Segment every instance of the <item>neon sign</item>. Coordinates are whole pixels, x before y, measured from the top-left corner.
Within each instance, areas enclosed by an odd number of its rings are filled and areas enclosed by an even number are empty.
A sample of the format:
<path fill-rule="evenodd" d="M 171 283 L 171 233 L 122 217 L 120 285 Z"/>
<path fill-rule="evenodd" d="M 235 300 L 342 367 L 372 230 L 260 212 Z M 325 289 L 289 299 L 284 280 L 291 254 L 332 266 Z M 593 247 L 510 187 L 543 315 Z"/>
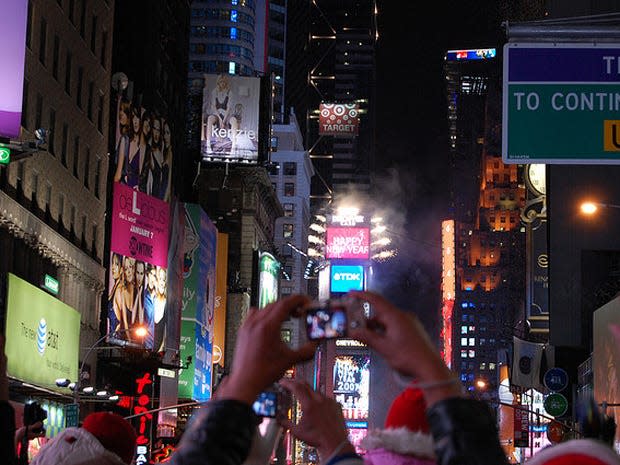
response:
<path fill-rule="evenodd" d="M 139 415 L 139 421 L 135 463 L 141 465 L 148 463 L 149 447 L 150 440 L 148 436 L 151 426 L 152 414 L 148 413 L 151 400 L 151 394 L 153 381 L 151 377 L 150 373 L 145 373 L 142 377 L 136 379 L 135 382 L 137 386 L 136 393 L 137 395 L 136 402 L 132 410 L 132 415 Z"/>

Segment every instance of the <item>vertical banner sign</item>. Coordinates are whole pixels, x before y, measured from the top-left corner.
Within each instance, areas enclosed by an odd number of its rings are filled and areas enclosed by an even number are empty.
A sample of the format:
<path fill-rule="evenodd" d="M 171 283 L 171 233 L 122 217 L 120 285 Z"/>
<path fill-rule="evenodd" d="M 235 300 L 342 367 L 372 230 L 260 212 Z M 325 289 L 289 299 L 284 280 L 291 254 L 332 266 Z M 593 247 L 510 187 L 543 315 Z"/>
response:
<path fill-rule="evenodd" d="M 3 0 L 2 11 L 0 18 L 0 28 L 2 35 L 0 42 L 0 53 L 4 71 L 0 73 L 0 137 L 19 138 L 21 123 L 21 113 L 23 101 L 23 90 L 25 58 L 28 0 Z"/>
<path fill-rule="evenodd" d="M 516 408 L 514 410 L 514 447 L 529 447 L 529 413 L 526 409 Z"/>
<path fill-rule="evenodd" d="M 153 380 L 150 373 L 145 373 L 135 380 L 136 388 L 136 396 L 135 403 L 132 410 L 132 415 L 139 415 L 133 422 L 137 431 L 136 450 L 135 465 L 143 465 L 149 463 L 150 459 L 151 435 L 151 425 L 153 417 L 152 413 L 147 413 L 151 407 L 153 387 Z"/>
<path fill-rule="evenodd" d="M 225 363 L 224 359 L 225 349 L 226 319 L 227 295 L 227 275 L 228 271 L 227 267 L 228 261 L 228 234 L 218 232 L 217 239 L 216 268 L 216 279 L 214 309 L 215 313 L 214 320 L 213 362 L 213 364 L 218 364 L 224 368 Z"/>
<path fill-rule="evenodd" d="M 333 370 L 333 390 L 335 398 L 342 406 L 343 413 L 345 420 L 367 420 L 368 416 L 370 373 L 369 369 L 370 359 L 368 355 L 336 355 Z"/>
<path fill-rule="evenodd" d="M 262 308 L 278 299 L 280 269 L 281 265 L 279 261 L 277 261 L 273 255 L 266 252 L 259 252 L 258 266 L 259 278 L 259 293 L 258 308 Z"/>
<path fill-rule="evenodd" d="M 167 265 L 170 215 L 169 204 L 117 182 L 113 188 L 112 225 L 109 290 L 108 295 L 108 322 L 109 332 L 115 332 L 110 339 L 111 343 L 117 340 L 130 341 L 151 350 L 159 350 L 164 344 L 165 311 L 167 298 Z M 137 325 L 145 325 L 148 330 L 148 336 L 143 340 L 134 340 L 130 330 Z"/>
<path fill-rule="evenodd" d="M 185 227 L 183 269 L 184 282 L 181 336 L 182 354 L 186 357 L 191 354 L 193 361 L 191 366 L 180 374 L 179 387 L 179 396 L 186 398 L 191 398 L 200 402 L 208 400 L 211 396 L 213 331 L 215 306 L 216 263 L 217 229 L 199 205 L 193 204 L 185 204 Z"/>
<path fill-rule="evenodd" d="M 531 257 L 532 301 L 530 304 L 528 319 L 540 319 L 548 321 L 549 315 L 549 294 L 548 273 L 547 220 L 541 219 L 539 224 L 532 225 L 531 236 Z"/>

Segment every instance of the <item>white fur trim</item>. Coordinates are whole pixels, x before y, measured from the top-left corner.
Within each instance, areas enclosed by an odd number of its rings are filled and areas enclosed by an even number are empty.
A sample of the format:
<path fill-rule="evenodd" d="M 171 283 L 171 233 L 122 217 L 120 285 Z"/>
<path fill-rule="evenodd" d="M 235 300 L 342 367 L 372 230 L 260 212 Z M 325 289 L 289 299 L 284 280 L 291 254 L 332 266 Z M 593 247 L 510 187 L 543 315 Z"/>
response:
<path fill-rule="evenodd" d="M 620 456 L 609 446 L 599 441 L 591 439 L 574 439 L 564 442 L 549 446 L 535 454 L 531 459 L 527 461 L 527 465 L 543 465 L 552 459 L 573 454 L 578 454 L 590 456 L 600 460 L 602 464 L 611 465 L 620 465 Z"/>
<path fill-rule="evenodd" d="M 405 427 L 396 428 L 378 429 L 369 431 L 366 437 L 362 439 L 361 444 L 363 448 L 368 450 L 382 448 L 402 454 L 413 455 L 425 458 L 434 458 L 434 443 L 431 435 L 423 432 L 413 432 Z"/>

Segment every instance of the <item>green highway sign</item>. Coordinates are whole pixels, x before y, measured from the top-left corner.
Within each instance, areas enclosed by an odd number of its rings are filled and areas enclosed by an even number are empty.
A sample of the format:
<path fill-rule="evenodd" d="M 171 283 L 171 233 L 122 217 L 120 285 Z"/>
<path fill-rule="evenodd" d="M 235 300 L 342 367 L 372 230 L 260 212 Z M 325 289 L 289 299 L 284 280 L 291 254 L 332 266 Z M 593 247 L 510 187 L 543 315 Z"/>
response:
<path fill-rule="evenodd" d="M 11 155 L 11 149 L 8 147 L 0 144 L 0 164 L 3 164 L 8 165 L 10 161 Z"/>
<path fill-rule="evenodd" d="M 545 411 L 550 415 L 554 417 L 560 417 L 566 414 L 568 407 L 568 402 L 567 398 L 563 395 L 559 393 L 555 392 L 550 394 L 544 399 L 543 406 Z"/>
<path fill-rule="evenodd" d="M 620 44 L 564 43 L 511 43 L 504 45 L 502 155 L 504 163 L 587 164 L 620 164 Z"/>

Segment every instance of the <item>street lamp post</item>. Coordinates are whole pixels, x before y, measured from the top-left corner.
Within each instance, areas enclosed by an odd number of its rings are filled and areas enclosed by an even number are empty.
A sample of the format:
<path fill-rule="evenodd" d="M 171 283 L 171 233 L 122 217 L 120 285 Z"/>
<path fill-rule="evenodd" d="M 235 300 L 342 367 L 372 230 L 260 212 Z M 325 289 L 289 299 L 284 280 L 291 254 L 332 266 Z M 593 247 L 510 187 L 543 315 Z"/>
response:
<path fill-rule="evenodd" d="M 117 335 L 132 332 L 142 340 L 147 335 L 148 331 L 144 326 L 137 326 L 133 328 L 111 331 L 98 339 L 89 347 L 84 356 L 80 365 L 78 373 L 77 380 L 73 383 L 67 379 L 62 379 L 56 380 L 56 385 L 63 387 L 69 387 L 73 384 L 73 402 L 76 407 L 79 406 L 80 399 L 79 397 L 81 386 L 82 376 L 85 364 L 85 363 L 92 352 L 97 349 L 99 344 L 108 338 Z M 118 347 L 124 347 L 128 345 L 129 341 L 123 341 L 124 343 Z"/>
<path fill-rule="evenodd" d="M 597 202 L 587 201 L 580 204 L 580 209 L 584 214 L 588 215 L 592 215 L 597 212 L 598 208 L 611 208 L 620 209 L 620 205 L 614 204 L 605 203 Z"/>

